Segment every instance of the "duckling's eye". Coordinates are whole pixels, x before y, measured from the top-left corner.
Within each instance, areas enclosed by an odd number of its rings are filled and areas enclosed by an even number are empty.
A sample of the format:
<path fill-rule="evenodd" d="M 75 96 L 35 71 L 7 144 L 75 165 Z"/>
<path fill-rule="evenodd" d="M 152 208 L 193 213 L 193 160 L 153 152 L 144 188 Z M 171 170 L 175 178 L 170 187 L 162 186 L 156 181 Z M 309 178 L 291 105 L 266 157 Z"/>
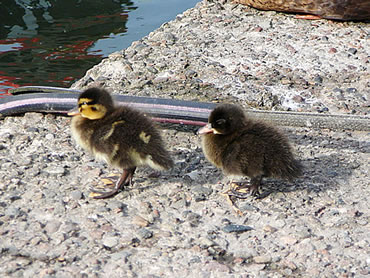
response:
<path fill-rule="evenodd" d="M 97 111 L 97 108 L 93 106 L 91 108 L 92 111 Z"/>
<path fill-rule="evenodd" d="M 216 124 L 219 126 L 223 125 L 224 123 L 225 125 L 226 120 L 224 119 L 220 119 L 216 121 Z"/>

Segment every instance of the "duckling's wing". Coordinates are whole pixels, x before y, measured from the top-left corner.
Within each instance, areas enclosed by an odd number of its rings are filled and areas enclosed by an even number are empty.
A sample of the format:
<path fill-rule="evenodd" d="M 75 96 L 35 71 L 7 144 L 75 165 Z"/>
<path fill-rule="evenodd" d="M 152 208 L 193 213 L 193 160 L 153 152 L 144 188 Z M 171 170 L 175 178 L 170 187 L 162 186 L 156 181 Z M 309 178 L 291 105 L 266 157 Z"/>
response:
<path fill-rule="evenodd" d="M 238 159 L 240 158 L 241 146 L 234 141 L 227 146 L 225 148 L 222 154 L 222 169 L 225 174 L 232 175 L 242 175 L 243 173 L 241 165 L 241 161 Z"/>
<path fill-rule="evenodd" d="M 265 147 L 258 138 L 255 134 L 247 132 L 243 132 L 232 141 L 225 150 L 223 157 L 223 166 L 226 172 L 237 175 L 243 175 L 251 177 L 257 176 L 263 174 L 264 162 L 264 155 Z"/>
<path fill-rule="evenodd" d="M 123 168 L 117 163 L 118 157 L 127 156 L 125 154 L 129 149 L 129 144 L 125 141 L 126 134 L 122 133 L 123 129 L 119 127 L 124 123 L 119 119 L 112 121 L 101 121 L 97 123 L 91 135 L 90 140 L 91 149 L 93 153 L 98 159 L 106 161 L 108 163 Z M 135 166 L 130 159 L 127 159 L 127 167 L 131 167 Z"/>
<path fill-rule="evenodd" d="M 168 169 L 172 167 L 173 163 L 169 153 L 165 148 L 161 137 L 159 132 L 151 122 L 143 122 L 145 121 L 136 123 L 135 126 L 130 127 L 126 126 L 131 130 L 124 130 L 128 137 L 125 137 L 125 142 L 122 142 L 122 146 L 129 149 L 128 154 L 138 165 L 147 165 L 154 169 L 161 170 Z M 148 118 L 144 120 L 150 121 Z M 118 129 L 117 134 L 120 133 Z M 119 127 L 123 129 L 125 127 Z"/>
<path fill-rule="evenodd" d="M 142 165 L 147 165 L 155 169 L 161 170 L 170 168 L 172 165 L 172 161 L 168 153 L 164 147 L 162 140 L 158 131 L 150 120 L 140 113 L 134 113 L 137 111 L 131 111 L 130 110 L 121 112 L 118 116 L 111 120 L 109 124 L 103 125 L 100 129 L 99 139 L 100 143 L 98 147 L 100 151 L 109 154 L 108 161 L 114 165 L 116 165 L 122 168 L 131 167 Z"/>

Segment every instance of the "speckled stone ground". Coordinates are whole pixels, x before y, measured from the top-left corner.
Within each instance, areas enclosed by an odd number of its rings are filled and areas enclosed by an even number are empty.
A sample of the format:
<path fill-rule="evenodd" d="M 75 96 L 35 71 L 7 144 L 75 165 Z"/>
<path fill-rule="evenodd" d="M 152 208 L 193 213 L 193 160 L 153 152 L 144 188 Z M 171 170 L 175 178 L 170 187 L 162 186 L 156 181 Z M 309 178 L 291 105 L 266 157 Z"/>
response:
<path fill-rule="evenodd" d="M 274 12 L 261 12 L 239 5 L 234 5 L 224 1 L 205 1 L 181 15 L 175 20 L 164 25 L 141 40 L 133 43 L 130 48 L 115 53 L 93 68 L 73 86 L 79 88 L 90 86 L 94 81 L 115 92 L 186 99 L 238 102 L 245 106 L 257 107 L 261 109 L 270 109 L 367 114 L 369 110 L 370 84 L 369 54 L 370 44 L 370 25 L 365 23 L 299 20 L 293 16 Z"/>
<path fill-rule="evenodd" d="M 370 273 L 370 227 L 369 186 L 370 136 L 368 132 L 298 128 L 284 128 L 305 168 L 304 175 L 292 184 L 267 178 L 264 183 L 261 199 L 248 198 L 236 202 L 245 216 L 236 215 L 222 194 L 228 180 L 204 158 L 197 135 L 179 130 L 167 129 L 162 131 L 175 162 L 175 168 L 156 177 L 149 168 L 138 169 L 133 186 L 109 200 L 93 200 L 87 197 L 91 187 L 98 186 L 100 178 L 115 170 L 82 151 L 71 139 L 68 117 L 30 113 L 21 117 L 8 117 L 0 121 L 0 277 L 174 277 L 309 277 L 368 277 Z M 369 70 L 369 26 L 362 23 L 336 23 L 328 21 L 304 21 L 294 19 L 294 15 L 260 12 L 224 1 L 205 1 L 121 52 L 114 54 L 88 72 L 74 87 L 81 88 L 98 83 L 115 92 L 206 101 L 226 100 L 264 109 L 273 109 L 368 114 Z"/>

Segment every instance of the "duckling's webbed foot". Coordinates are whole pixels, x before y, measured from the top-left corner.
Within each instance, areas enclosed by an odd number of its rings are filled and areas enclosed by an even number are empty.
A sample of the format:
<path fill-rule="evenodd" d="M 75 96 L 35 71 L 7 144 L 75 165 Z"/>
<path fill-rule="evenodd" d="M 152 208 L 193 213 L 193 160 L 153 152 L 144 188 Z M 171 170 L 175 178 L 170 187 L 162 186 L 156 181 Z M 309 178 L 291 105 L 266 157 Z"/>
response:
<path fill-rule="evenodd" d="M 259 176 L 257 177 L 252 178 L 250 182 L 232 182 L 228 191 L 228 195 L 236 197 L 240 199 L 244 199 L 248 198 L 249 195 L 256 196 L 259 194 L 259 187 L 263 176 Z"/>
<path fill-rule="evenodd" d="M 134 168 L 124 169 L 120 179 L 117 181 L 115 185 L 113 190 L 107 192 L 93 191 L 92 192 L 91 197 L 95 199 L 103 199 L 111 197 L 119 193 L 120 190 L 124 187 L 132 184 L 132 180 L 136 167 L 132 167 Z"/>

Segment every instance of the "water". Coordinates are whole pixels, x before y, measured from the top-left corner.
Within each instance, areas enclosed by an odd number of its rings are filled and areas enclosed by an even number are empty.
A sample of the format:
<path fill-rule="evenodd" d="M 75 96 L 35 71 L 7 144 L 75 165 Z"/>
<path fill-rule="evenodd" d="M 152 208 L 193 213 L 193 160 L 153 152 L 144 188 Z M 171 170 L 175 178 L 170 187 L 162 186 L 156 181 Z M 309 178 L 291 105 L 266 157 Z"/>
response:
<path fill-rule="evenodd" d="M 111 53 L 128 47 L 132 42 L 141 38 L 157 28 L 163 23 L 171 20 L 184 11 L 194 6 L 199 0 L 140 0 L 134 1 L 112 0 L 6 0 L 1 2 L 0 9 L 0 94 L 4 94 L 10 88 L 27 85 L 68 87 L 75 81 L 82 77 L 86 71 Z"/>

